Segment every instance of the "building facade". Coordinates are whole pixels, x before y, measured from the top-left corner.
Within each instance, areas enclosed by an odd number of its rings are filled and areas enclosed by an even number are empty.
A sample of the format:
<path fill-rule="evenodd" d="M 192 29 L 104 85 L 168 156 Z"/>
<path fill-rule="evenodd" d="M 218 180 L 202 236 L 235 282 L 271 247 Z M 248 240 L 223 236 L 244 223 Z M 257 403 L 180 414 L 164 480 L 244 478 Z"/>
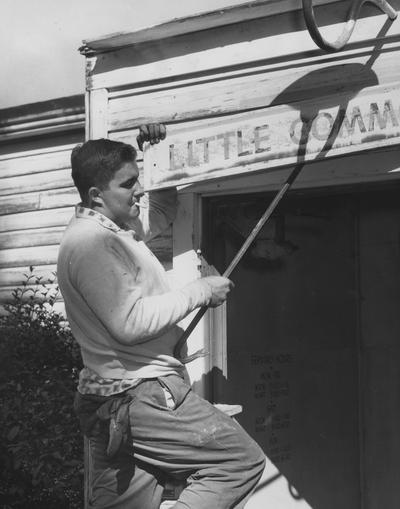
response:
<path fill-rule="evenodd" d="M 86 42 L 89 137 L 103 136 L 134 143 L 139 124 L 160 120 L 168 125 L 168 140 L 145 153 L 145 179 L 147 190 L 178 185 L 180 206 L 170 242 L 172 283 L 178 285 L 207 273 L 223 273 L 269 203 L 296 167 L 300 169 L 296 180 L 231 276 L 236 286 L 226 306 L 207 313 L 188 340 L 189 354 L 203 348 L 209 353 L 188 365 L 195 388 L 213 402 L 243 405 L 243 411 L 237 418 L 264 449 L 269 461 L 263 478 L 248 507 L 253 508 L 365 508 L 396 507 L 400 445 L 397 434 L 400 352 L 397 341 L 400 325 L 397 311 L 400 298 L 399 239 L 400 101 L 400 25 L 374 7 L 362 11 L 350 43 L 339 52 L 322 52 L 311 39 L 298 3 L 265 1 L 181 20 L 133 33 L 116 35 Z M 339 34 L 348 2 L 321 1 L 314 12 L 327 39 Z"/>
<path fill-rule="evenodd" d="M 244 409 L 237 419 L 262 446 L 268 459 L 265 473 L 247 508 L 377 509 L 398 507 L 400 442 L 396 428 L 399 415 L 400 315 L 399 223 L 400 159 L 400 23 L 374 7 L 363 8 L 350 42 L 340 51 L 327 53 L 316 46 L 306 27 L 299 1 L 265 0 L 175 21 L 147 29 L 86 41 L 82 49 L 86 59 L 86 138 L 106 137 L 135 144 L 140 124 L 159 121 L 167 124 L 168 140 L 146 151 L 143 177 L 148 190 L 178 185 L 180 207 L 173 228 L 151 246 L 166 268 L 174 287 L 209 273 L 223 273 L 271 201 L 297 168 L 297 178 L 232 274 L 235 287 L 226 305 L 208 312 L 188 339 L 189 354 L 202 349 L 208 353 L 187 365 L 195 390 L 215 403 L 240 404 Z M 77 106 L 68 105 L 61 115 L 37 112 L 31 134 L 25 112 L 10 112 L 3 126 L 0 162 L 2 189 L 0 293 L 4 303 L 28 266 L 33 264 L 46 276 L 55 268 L 57 245 L 77 198 L 70 179 L 69 154 L 71 147 L 84 138 L 82 97 Z M 349 2 L 316 1 L 315 13 L 325 37 L 334 40 L 340 30 Z M 400 0 L 391 0 L 392 8 L 400 10 Z"/>

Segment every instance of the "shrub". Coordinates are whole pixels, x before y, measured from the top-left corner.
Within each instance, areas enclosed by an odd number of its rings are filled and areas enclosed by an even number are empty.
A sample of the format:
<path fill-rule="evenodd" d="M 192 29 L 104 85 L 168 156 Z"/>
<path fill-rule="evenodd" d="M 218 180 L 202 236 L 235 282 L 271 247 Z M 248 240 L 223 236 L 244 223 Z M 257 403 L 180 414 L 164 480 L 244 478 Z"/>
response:
<path fill-rule="evenodd" d="M 34 274 L 34 270 L 31 266 L 22 287 L 14 290 L 12 303 L 4 306 L 8 314 L 0 319 L 0 398 L 2 405 L 0 416 L 0 496 L 2 509 L 14 508 L 19 509 L 81 509 L 83 505 L 83 446 L 77 420 L 73 412 L 73 399 L 81 363 L 80 353 L 63 316 L 55 311 L 54 306 L 58 293 L 55 278 L 45 282 Z"/>

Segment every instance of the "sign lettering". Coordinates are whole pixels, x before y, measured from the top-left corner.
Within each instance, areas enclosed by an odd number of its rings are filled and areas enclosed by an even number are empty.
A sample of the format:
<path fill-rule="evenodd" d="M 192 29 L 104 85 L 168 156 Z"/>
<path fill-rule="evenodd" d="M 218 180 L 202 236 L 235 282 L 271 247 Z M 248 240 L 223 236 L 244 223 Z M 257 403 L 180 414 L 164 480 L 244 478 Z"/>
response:
<path fill-rule="evenodd" d="M 237 174 L 270 169 L 303 161 L 312 161 L 322 157 L 330 157 L 400 143 L 400 83 L 389 87 L 367 87 L 354 98 L 346 101 L 339 96 L 276 106 L 206 121 L 189 122 L 170 129 L 166 142 L 145 148 L 145 189 L 153 189 L 206 180 Z"/>

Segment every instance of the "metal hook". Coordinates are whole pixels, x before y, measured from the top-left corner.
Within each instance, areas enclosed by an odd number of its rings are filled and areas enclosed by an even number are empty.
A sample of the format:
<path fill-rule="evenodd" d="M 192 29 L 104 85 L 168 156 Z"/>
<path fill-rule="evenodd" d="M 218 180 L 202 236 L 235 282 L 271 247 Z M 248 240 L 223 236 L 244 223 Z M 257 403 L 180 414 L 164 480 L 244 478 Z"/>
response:
<path fill-rule="evenodd" d="M 340 51 L 348 42 L 354 30 L 358 17 L 360 11 L 364 3 L 368 2 L 373 4 L 388 16 L 392 20 L 396 19 L 397 13 L 387 1 L 388 0 L 354 0 L 348 14 L 345 26 L 342 33 L 336 41 L 332 43 L 326 40 L 321 34 L 315 18 L 312 0 L 302 0 L 305 21 L 310 34 L 315 43 L 322 49 L 328 52 Z"/>

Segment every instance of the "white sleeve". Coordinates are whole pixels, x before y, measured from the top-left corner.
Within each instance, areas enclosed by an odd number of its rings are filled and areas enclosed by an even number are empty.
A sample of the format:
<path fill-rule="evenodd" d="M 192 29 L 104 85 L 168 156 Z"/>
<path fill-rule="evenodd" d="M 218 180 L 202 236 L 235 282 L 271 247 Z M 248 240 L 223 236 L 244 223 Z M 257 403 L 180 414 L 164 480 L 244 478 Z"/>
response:
<path fill-rule="evenodd" d="M 180 289 L 153 296 L 143 296 L 138 274 L 138 268 L 132 265 L 132 261 L 128 264 L 126 254 L 122 246 L 113 241 L 112 245 L 107 242 L 107 238 L 99 237 L 83 244 L 75 259 L 72 268 L 74 285 L 93 312 L 116 341 L 125 344 L 132 344 L 144 342 L 161 334 L 176 324 L 196 308 L 206 305 L 210 302 L 212 293 L 211 288 L 207 282 L 201 279 L 192 282 Z"/>

